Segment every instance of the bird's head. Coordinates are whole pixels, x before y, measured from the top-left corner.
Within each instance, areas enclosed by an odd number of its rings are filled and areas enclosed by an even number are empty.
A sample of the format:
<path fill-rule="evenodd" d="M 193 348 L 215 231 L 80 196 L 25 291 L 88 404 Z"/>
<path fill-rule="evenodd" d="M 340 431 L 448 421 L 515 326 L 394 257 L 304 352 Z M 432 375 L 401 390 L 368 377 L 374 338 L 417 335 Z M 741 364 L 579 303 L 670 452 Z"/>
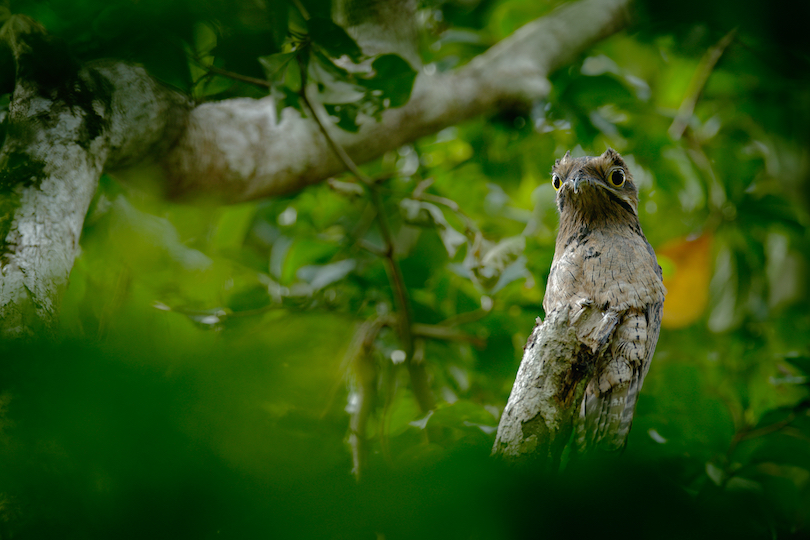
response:
<path fill-rule="evenodd" d="M 601 156 L 573 158 L 569 152 L 555 162 L 552 172 L 552 183 L 557 193 L 557 204 L 562 218 L 570 217 L 590 223 L 610 220 L 637 219 L 638 191 L 631 174 L 619 153 L 609 147 Z"/>

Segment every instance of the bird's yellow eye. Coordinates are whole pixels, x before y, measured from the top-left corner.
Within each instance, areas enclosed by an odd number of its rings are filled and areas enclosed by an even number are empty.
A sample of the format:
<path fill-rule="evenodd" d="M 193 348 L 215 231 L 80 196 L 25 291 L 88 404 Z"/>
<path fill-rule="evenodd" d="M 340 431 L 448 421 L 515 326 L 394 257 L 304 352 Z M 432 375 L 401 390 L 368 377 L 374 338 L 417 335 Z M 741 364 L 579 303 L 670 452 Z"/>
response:
<path fill-rule="evenodd" d="M 611 171 L 608 176 L 609 182 L 612 186 L 617 187 L 621 187 L 625 182 L 625 172 L 621 169 L 616 169 Z"/>
<path fill-rule="evenodd" d="M 552 183 L 555 190 L 559 190 L 561 186 L 562 182 L 558 174 L 554 173 L 552 175 Z"/>

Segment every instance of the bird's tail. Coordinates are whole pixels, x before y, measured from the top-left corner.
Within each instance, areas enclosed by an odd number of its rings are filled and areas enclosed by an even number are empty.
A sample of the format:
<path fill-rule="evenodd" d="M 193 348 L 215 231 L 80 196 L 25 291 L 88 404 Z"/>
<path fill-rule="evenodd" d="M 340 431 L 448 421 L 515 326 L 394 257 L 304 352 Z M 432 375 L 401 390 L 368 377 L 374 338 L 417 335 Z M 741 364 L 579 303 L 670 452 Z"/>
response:
<path fill-rule="evenodd" d="M 652 307 L 649 313 L 640 312 L 628 314 L 616 328 L 609 345 L 600 355 L 594 376 L 586 388 L 576 429 L 575 446 L 578 454 L 592 448 L 599 448 L 603 450 L 619 450 L 624 447 L 631 427 L 638 397 L 654 352 L 660 326 L 661 303 Z"/>
<path fill-rule="evenodd" d="M 631 426 L 640 388 L 641 373 L 624 383 L 611 387 L 601 393 L 598 388 L 598 379 L 593 379 L 586 389 L 582 404 L 576 432 L 576 450 L 581 453 L 591 448 L 597 448 L 608 451 L 622 450 L 626 442 Z"/>

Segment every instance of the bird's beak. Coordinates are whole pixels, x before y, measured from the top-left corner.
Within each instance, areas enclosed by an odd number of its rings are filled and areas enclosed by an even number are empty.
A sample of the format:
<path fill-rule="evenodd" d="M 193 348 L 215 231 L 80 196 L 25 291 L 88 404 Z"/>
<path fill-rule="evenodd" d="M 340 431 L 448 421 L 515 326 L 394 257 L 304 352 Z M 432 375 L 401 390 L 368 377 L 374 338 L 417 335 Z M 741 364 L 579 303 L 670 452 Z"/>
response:
<path fill-rule="evenodd" d="M 570 183 L 574 193 L 578 193 L 579 187 L 585 181 L 582 176 L 578 175 L 574 177 L 567 181 Z"/>

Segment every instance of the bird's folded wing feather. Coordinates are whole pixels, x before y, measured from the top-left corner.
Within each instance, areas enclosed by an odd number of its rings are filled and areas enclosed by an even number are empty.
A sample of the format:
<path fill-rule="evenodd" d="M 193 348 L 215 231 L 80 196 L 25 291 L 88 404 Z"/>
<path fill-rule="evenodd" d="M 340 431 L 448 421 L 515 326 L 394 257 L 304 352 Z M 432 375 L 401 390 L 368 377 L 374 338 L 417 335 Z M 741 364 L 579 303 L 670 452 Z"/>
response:
<path fill-rule="evenodd" d="M 581 450 L 593 445 L 611 451 L 624 446 L 630 429 L 639 392 L 653 355 L 659 327 L 661 304 L 655 304 L 645 311 L 630 311 L 616 328 L 610 343 L 597 362 L 596 373 L 586 389 L 577 431 L 577 447 Z"/>

